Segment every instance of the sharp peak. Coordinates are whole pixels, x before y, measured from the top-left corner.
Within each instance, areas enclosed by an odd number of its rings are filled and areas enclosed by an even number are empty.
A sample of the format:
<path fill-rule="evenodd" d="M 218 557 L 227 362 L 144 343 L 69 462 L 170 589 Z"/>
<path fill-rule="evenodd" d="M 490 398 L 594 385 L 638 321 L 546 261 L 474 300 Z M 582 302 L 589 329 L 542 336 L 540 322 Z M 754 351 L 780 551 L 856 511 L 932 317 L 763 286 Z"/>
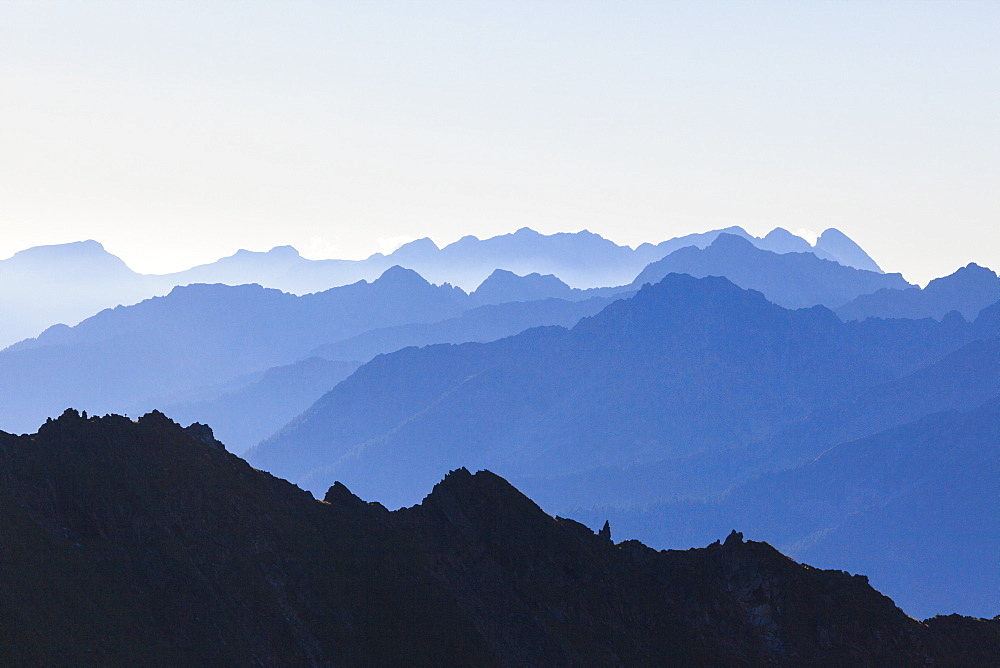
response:
<path fill-rule="evenodd" d="M 397 264 L 395 264 L 384 271 L 372 284 L 384 282 L 399 282 L 403 280 L 410 282 L 418 282 L 422 284 L 430 284 L 427 280 L 416 271 Z"/>
<path fill-rule="evenodd" d="M 435 242 L 429 237 L 423 237 L 409 241 L 401 245 L 391 253 L 389 254 L 390 256 L 398 252 L 403 249 L 409 249 L 427 247 L 432 247 L 436 250 L 440 250 Z"/>
<path fill-rule="evenodd" d="M 433 489 L 424 499 L 421 505 L 433 504 L 447 496 L 476 500 L 477 505 L 483 501 L 498 500 L 498 496 L 508 499 L 515 498 L 522 498 L 526 503 L 535 504 L 504 478 L 488 470 L 479 470 L 474 474 L 464 467 L 449 471 L 441 481 L 434 485 Z"/>

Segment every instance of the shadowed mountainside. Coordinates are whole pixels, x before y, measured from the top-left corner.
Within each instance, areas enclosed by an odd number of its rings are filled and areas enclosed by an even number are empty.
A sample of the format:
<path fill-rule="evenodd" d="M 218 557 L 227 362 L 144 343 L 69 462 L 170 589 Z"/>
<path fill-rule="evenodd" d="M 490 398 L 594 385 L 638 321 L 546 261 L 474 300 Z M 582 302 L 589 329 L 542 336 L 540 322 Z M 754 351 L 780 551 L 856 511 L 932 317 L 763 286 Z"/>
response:
<path fill-rule="evenodd" d="M 69 410 L 31 436 L 0 435 L 0 543 L 6 566 L 0 572 L 0 660 L 7 664 L 193 664 L 486 665 L 825 664 L 842 661 L 855 665 L 913 664 L 986 665 L 1000 661 L 1000 622 L 950 616 L 919 622 L 907 616 L 860 577 L 798 565 L 768 546 L 731 533 L 724 543 L 680 552 L 656 552 L 635 542 L 612 543 L 609 532 L 594 533 L 574 521 L 550 517 L 502 479 L 488 472 L 452 471 L 417 507 L 393 512 L 363 502 L 337 483 L 322 502 L 228 454 L 204 425 L 182 428 L 155 411 L 134 422 L 115 416 L 89 419 Z"/>

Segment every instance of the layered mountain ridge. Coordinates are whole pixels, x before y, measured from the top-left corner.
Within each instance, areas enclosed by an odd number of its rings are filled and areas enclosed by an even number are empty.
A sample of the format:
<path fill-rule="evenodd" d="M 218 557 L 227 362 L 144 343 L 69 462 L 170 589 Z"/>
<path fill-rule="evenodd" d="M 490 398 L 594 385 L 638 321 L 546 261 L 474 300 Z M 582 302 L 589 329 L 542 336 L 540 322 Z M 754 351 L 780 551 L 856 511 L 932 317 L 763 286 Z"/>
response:
<path fill-rule="evenodd" d="M 471 291 L 497 269 L 523 274 L 554 274 L 578 288 L 628 284 L 644 266 L 684 246 L 705 247 L 722 232 L 742 235 L 761 247 L 782 252 L 787 248 L 867 269 L 879 270 L 872 260 L 849 239 L 839 245 L 829 242 L 841 234 L 829 229 L 815 245 L 779 229 L 760 240 L 737 227 L 678 237 L 655 245 L 647 243 L 634 249 L 616 244 L 588 231 L 543 235 L 525 227 L 515 233 L 484 239 L 469 236 L 439 249 L 429 238 L 411 242 L 388 255 L 378 253 L 364 260 L 306 260 L 292 246 L 280 246 L 264 252 L 242 250 L 218 261 L 171 274 L 145 275 L 134 272 L 94 240 L 26 249 L 0 262 L 0 308 L 6 316 L 0 327 L 0 348 L 36 334 L 56 323 L 73 325 L 101 310 L 168 294 L 174 287 L 199 283 L 237 285 L 254 283 L 299 295 L 322 291 L 363 280 L 372 281 L 396 264 L 413 269 L 434 283 L 450 283 Z"/>
<path fill-rule="evenodd" d="M 842 321 L 826 307 L 787 310 L 722 278 L 672 274 L 569 328 L 538 328 L 488 344 L 438 345 L 381 356 L 366 364 L 272 437 L 246 453 L 251 463 L 320 493 L 336 479 L 391 507 L 414 504 L 439 471 L 464 466 L 494 470 L 524 489 L 550 512 L 597 518 L 587 508 L 640 508 L 691 497 L 705 504 L 755 476 L 802 466 L 833 447 L 904 425 L 940 411 L 970 411 L 1000 394 L 999 303 L 984 310 L 971 324 L 959 315 L 943 319 Z M 670 519 L 619 516 L 627 535 L 651 541 L 658 547 L 689 545 L 730 520 L 727 510 L 685 514 L 682 504 Z M 915 604 L 929 612 L 967 605 L 989 612 L 991 599 L 973 594 L 981 578 L 999 573 L 996 565 L 965 562 L 980 551 L 970 548 L 951 557 L 973 576 L 948 582 L 931 578 Z M 891 594 L 909 603 L 912 589 L 904 586 L 902 576 L 921 577 L 933 564 L 902 556 L 895 577 L 884 580 Z M 786 547 L 828 527 L 795 526 Z M 781 508 L 795 505 L 795 493 L 782 486 L 771 502 Z M 987 412 L 985 428 L 996 443 L 1000 421 Z M 980 530 L 997 531 L 996 518 L 987 512 Z M 931 471 L 937 470 L 929 459 L 913 456 Z M 904 519 L 905 508 L 898 508 L 890 522 Z M 876 558 L 881 550 L 871 545 L 866 558 Z M 922 534 L 932 541 L 940 524 Z"/>
<path fill-rule="evenodd" d="M 831 662 L 984 665 L 1000 661 L 1000 622 L 951 616 L 916 622 L 859 577 L 796 564 L 765 544 L 746 540 L 734 530 L 723 543 L 685 551 L 656 552 L 634 541 L 614 544 L 607 529 L 596 534 L 574 521 L 550 517 L 496 474 L 459 469 L 446 476 L 418 506 L 393 512 L 361 500 L 336 483 L 321 502 L 229 454 L 203 424 L 183 428 L 156 411 L 134 421 L 118 416 L 89 417 L 68 410 L 29 436 L 0 435 L 0 544 L 6 565 L 0 572 L 0 660 L 8 664 L 144 664 L 153 663 L 401 665 L 562 665 L 582 662 L 613 665 L 773 663 L 813 665 Z"/>

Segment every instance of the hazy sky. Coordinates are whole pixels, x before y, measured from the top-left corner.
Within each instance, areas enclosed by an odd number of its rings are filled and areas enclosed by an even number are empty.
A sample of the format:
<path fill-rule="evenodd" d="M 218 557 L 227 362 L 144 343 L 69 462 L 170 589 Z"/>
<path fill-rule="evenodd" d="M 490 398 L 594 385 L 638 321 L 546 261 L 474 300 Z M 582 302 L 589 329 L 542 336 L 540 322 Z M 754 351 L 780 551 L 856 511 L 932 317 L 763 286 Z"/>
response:
<path fill-rule="evenodd" d="M 161 272 L 213 260 L 241 248 L 261 250 L 289 242 L 308 257 L 360 257 L 422 235 L 444 244 L 467 234 L 486 237 L 528 226 L 546 233 L 589 229 L 621 243 L 636 244 L 738 223 L 757 235 L 777 226 L 813 233 L 836 226 L 862 244 L 883 267 L 922 283 L 974 260 L 1000 271 L 1000 4 L 996 2 L 479 2 L 272 2 L 0 1 L 0 258 L 28 246 L 94 237 L 138 271 Z"/>

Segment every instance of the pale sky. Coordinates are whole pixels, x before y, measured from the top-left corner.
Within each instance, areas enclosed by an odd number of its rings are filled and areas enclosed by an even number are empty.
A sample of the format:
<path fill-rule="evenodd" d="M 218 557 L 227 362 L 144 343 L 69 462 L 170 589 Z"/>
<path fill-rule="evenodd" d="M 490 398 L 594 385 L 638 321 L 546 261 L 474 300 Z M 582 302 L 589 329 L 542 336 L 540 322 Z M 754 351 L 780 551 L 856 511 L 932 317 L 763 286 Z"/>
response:
<path fill-rule="evenodd" d="M 0 258 L 34 245 L 95 238 L 139 272 L 164 272 L 207 262 L 236 251 L 292 244 L 308 257 L 360 257 L 424 235 L 443 245 L 469 233 L 483 238 L 528 226 L 545 233 L 585 229 L 630 245 L 738 223 L 756 235 L 778 226 L 808 234 L 836 226 L 860 243 L 884 268 L 921 283 L 973 261 L 1000 271 L 1000 2 L 496 2 L 106 1 L 0 1 Z"/>

